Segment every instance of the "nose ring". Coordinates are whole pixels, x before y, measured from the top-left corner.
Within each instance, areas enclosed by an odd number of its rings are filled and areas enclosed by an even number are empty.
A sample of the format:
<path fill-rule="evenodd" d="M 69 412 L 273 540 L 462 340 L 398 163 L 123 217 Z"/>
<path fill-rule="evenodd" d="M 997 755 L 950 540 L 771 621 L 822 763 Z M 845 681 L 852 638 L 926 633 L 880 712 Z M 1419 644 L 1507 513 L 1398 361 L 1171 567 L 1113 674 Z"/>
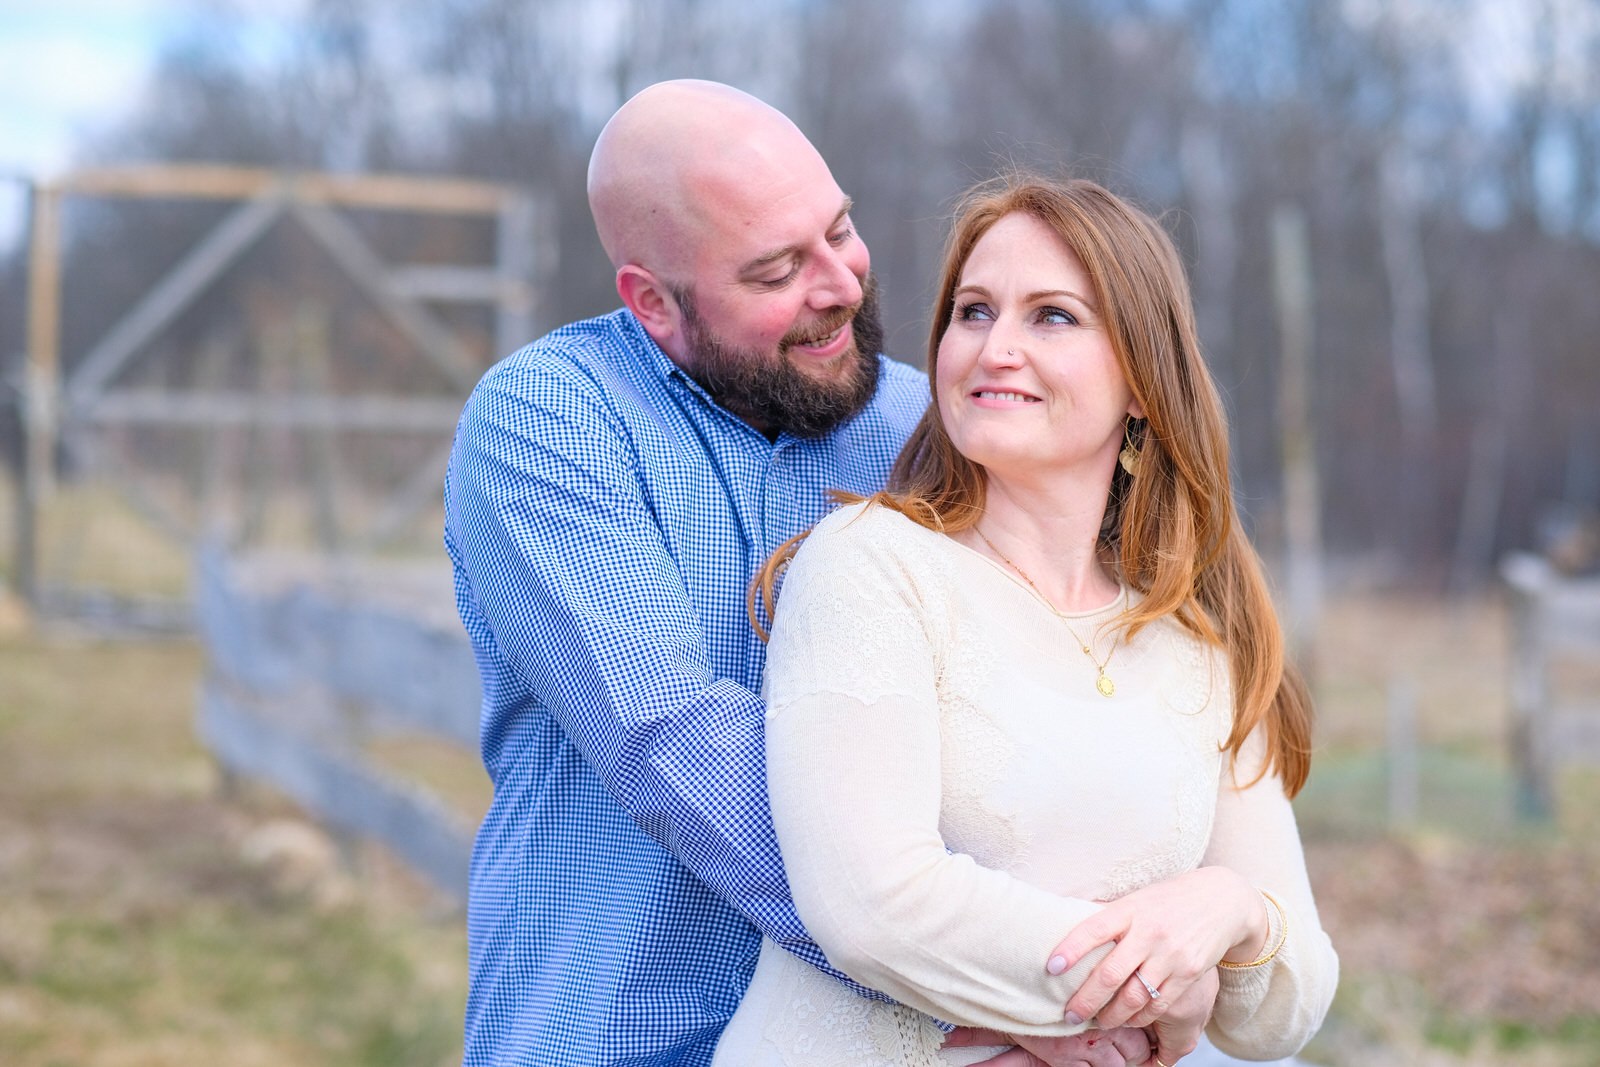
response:
<path fill-rule="evenodd" d="M 1007 356 L 1014 356 L 1016 352 L 1012 349 L 1008 349 Z"/>

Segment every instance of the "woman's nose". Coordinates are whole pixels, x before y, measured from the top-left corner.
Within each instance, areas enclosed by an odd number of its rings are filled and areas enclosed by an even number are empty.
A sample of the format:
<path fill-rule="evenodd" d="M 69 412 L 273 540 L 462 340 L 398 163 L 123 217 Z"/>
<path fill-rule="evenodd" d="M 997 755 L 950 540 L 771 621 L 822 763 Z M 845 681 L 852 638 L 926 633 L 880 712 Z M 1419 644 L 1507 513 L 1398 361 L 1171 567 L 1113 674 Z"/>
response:
<path fill-rule="evenodd" d="M 995 323 L 986 335 L 980 358 L 985 366 L 994 367 L 1005 367 L 1018 365 L 1024 357 L 1025 338 L 1020 336 L 1021 332 L 1011 328 L 1002 321 Z"/>

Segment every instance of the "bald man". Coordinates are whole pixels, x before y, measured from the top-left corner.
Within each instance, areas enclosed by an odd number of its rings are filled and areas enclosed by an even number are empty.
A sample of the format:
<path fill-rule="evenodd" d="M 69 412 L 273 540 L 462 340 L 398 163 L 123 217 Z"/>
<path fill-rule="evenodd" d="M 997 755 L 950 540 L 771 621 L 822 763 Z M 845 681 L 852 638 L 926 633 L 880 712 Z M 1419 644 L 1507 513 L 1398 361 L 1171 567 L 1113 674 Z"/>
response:
<path fill-rule="evenodd" d="M 882 357 L 867 251 L 850 220 L 850 203 L 813 147 L 787 118 L 746 94 L 707 82 L 667 82 L 641 92 L 618 111 L 599 137 L 588 174 L 591 205 L 624 308 L 558 329 L 491 368 L 466 404 L 446 477 L 446 545 L 454 564 L 458 604 L 483 676 L 482 751 L 495 795 L 476 842 L 471 871 L 465 1064 L 706 1064 L 750 977 L 763 933 L 822 966 L 792 907 L 767 809 L 762 743 L 764 647 L 744 614 L 747 581 L 772 551 L 829 511 L 828 489 L 875 492 L 930 397 L 921 372 Z"/>

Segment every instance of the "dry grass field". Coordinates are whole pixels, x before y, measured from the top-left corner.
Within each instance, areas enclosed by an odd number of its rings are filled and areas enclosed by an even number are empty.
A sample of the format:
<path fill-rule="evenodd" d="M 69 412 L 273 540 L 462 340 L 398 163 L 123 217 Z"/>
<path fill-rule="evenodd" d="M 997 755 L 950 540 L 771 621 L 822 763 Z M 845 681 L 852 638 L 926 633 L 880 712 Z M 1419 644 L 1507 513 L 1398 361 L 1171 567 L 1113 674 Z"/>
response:
<path fill-rule="evenodd" d="M 203 654 L 192 640 L 109 640 L 64 627 L 31 625 L 15 602 L 0 599 L 0 1062 L 15 1067 L 439 1065 L 457 1061 L 464 986 L 463 918 L 375 847 L 336 842 L 267 790 L 225 787 L 189 726 Z M 1448 604 L 1366 594 L 1330 603 L 1316 655 L 1320 742 L 1310 784 L 1297 805 L 1325 920 L 1341 952 L 1344 978 L 1332 1018 L 1304 1058 L 1327 1067 L 1600 1067 L 1600 772 L 1573 768 L 1561 778 L 1559 820 L 1532 829 L 1515 821 L 1503 751 L 1506 640 L 1503 609 L 1494 597 Z M 54 572 L 148 594 L 182 592 L 185 565 L 130 517 L 108 520 L 89 504 L 100 525 L 77 532 L 73 559 Z M 1392 826 L 1386 806 L 1386 708 L 1397 678 L 1416 694 L 1420 802 L 1414 820 Z M 481 810 L 485 787 L 468 753 L 395 743 L 380 758 L 447 792 L 466 810 Z M 1600 694 L 1600 676 L 1567 679 Z"/>
<path fill-rule="evenodd" d="M 377 849 L 341 847 L 277 798 L 247 789 L 225 793 L 189 726 L 201 656 L 193 642 L 117 642 L 12 632 L 0 638 L 0 1062 L 19 1067 L 185 1067 L 189 1065 L 441 1065 L 458 1057 L 465 946 L 461 920 Z"/>

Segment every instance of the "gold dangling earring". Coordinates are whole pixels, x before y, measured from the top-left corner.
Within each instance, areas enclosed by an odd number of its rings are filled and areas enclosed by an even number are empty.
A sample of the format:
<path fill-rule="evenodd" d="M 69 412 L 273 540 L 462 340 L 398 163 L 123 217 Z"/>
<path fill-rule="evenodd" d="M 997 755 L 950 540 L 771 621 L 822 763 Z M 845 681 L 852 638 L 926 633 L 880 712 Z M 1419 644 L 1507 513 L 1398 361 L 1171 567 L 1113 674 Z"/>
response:
<path fill-rule="evenodd" d="M 1139 462 L 1139 454 L 1133 447 L 1131 441 L 1126 441 L 1119 454 L 1118 461 L 1121 467 L 1132 477 L 1137 476 L 1137 470 Z"/>
<path fill-rule="evenodd" d="M 1140 451 L 1135 445 L 1133 440 L 1135 431 L 1140 421 L 1135 419 L 1130 415 L 1125 421 L 1124 430 L 1125 434 L 1123 446 L 1120 451 L 1118 457 L 1119 466 L 1131 477 L 1137 477 L 1140 458 Z"/>

